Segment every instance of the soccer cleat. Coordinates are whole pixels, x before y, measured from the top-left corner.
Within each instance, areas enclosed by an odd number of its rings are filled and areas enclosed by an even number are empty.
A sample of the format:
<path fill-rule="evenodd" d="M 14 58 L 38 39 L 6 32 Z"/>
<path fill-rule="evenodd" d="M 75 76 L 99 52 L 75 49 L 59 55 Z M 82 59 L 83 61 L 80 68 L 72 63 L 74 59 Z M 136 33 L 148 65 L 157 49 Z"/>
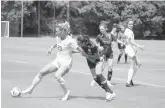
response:
<path fill-rule="evenodd" d="M 33 91 L 28 88 L 26 89 L 21 91 L 21 94 L 32 94 Z"/>
<path fill-rule="evenodd" d="M 70 91 L 68 89 L 67 92 L 66 92 L 61 100 L 63 101 L 67 100 L 70 94 Z"/>
<path fill-rule="evenodd" d="M 91 85 L 92 87 L 95 86 L 96 83 L 95 80 L 92 80 Z"/>
<path fill-rule="evenodd" d="M 134 86 L 130 83 L 126 83 L 126 87 L 131 87 Z"/>
<path fill-rule="evenodd" d="M 112 85 L 110 81 L 107 81 L 108 86 L 111 87 L 115 85 Z"/>
<path fill-rule="evenodd" d="M 114 99 L 116 95 L 114 92 L 112 94 L 108 92 L 106 94 L 106 100 L 110 101 Z"/>
<path fill-rule="evenodd" d="M 131 85 L 134 85 L 133 81 L 131 80 L 130 84 L 131 82 Z"/>

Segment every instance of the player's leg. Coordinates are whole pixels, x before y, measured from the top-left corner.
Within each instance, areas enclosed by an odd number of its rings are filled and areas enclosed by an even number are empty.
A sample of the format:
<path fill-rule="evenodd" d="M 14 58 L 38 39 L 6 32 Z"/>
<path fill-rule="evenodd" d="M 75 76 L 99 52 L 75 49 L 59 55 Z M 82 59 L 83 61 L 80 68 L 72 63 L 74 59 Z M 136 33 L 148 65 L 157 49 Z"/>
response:
<path fill-rule="evenodd" d="M 112 91 L 108 85 L 107 81 L 103 75 L 101 71 L 102 71 L 102 65 L 103 63 L 102 62 L 98 62 L 96 65 L 96 69 L 95 67 L 96 70 L 95 71 L 97 75 L 96 76 L 94 79 L 98 84 L 99 86 L 103 88 L 106 92 L 107 93 L 106 96 L 107 101 L 108 100 L 112 100 L 115 96 L 116 94 Z"/>
<path fill-rule="evenodd" d="M 113 72 L 113 57 L 109 57 L 107 60 L 108 68 L 108 72 L 107 77 L 109 87 L 110 86 L 114 86 L 111 84 L 111 80 Z"/>
<path fill-rule="evenodd" d="M 64 92 L 64 97 L 62 99 L 63 101 L 68 99 L 68 97 L 70 93 L 71 92 L 67 89 L 65 80 L 63 78 L 64 75 L 69 72 L 70 68 L 66 65 L 61 65 L 59 69 L 57 69 L 59 70 L 55 72 L 55 78 L 58 82 L 60 86 Z"/>
<path fill-rule="evenodd" d="M 130 60 L 130 67 L 128 73 L 128 77 L 127 81 L 126 86 L 127 87 L 133 86 L 132 77 L 133 79 L 134 72 L 135 60 L 135 56 L 133 56 Z"/>
<path fill-rule="evenodd" d="M 134 70 L 133 77 L 134 77 L 138 70 L 141 66 L 140 61 L 139 62 L 136 54 L 135 59 L 134 68 L 133 66 Z M 133 80 L 132 83 L 133 85 Z M 133 78 L 132 77 L 132 79 L 133 79 Z"/>
<path fill-rule="evenodd" d="M 117 63 L 119 63 L 121 58 L 123 54 L 123 52 L 120 44 L 118 43 L 119 54 Z"/>
<path fill-rule="evenodd" d="M 125 63 L 127 63 L 127 58 L 128 58 L 127 54 L 125 54 Z"/>
<path fill-rule="evenodd" d="M 57 66 L 56 66 L 52 63 L 49 64 L 42 68 L 38 74 L 37 74 L 33 80 L 31 85 L 26 89 L 22 91 L 22 94 L 26 94 L 27 93 L 31 94 L 36 86 L 38 85 L 44 76 L 48 74 L 58 70 Z"/>
<path fill-rule="evenodd" d="M 87 61 L 88 66 L 90 69 L 91 75 L 92 73 L 93 78 L 92 83 L 91 81 L 91 86 L 94 86 L 95 84 L 95 80 L 94 79 L 96 76 L 96 74 L 95 69 L 97 60 L 92 60 L 86 59 Z"/>

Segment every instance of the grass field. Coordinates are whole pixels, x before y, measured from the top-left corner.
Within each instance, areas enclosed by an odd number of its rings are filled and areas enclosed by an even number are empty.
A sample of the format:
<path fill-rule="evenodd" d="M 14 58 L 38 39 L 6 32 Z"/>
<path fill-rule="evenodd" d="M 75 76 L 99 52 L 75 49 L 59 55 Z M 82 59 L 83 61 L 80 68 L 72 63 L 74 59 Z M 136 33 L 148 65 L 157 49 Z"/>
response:
<path fill-rule="evenodd" d="M 1 38 L 1 51 L 2 49 L 1 56 L 1 78 L 2 85 L 1 90 L 2 96 L 1 98 L 2 108 L 98 108 L 102 107 L 103 108 L 165 108 L 165 47 L 165 41 L 146 41 L 138 40 L 137 43 L 145 45 L 145 50 L 139 52 L 139 57 L 141 60 L 142 66 L 135 77 L 135 86 L 130 88 L 126 88 L 125 86 L 129 64 L 124 64 L 124 59 L 122 58 L 120 64 L 116 64 L 116 60 L 117 56 L 115 52 L 114 69 L 113 77 L 112 82 L 116 85 L 112 88 L 117 95 L 115 99 L 110 102 L 105 101 L 105 93 L 102 89 L 97 86 L 91 87 L 89 82 L 93 81 L 85 60 L 80 54 L 75 54 L 72 69 L 69 74 L 64 77 L 66 80 L 68 88 L 71 90 L 71 95 L 68 101 L 63 102 L 58 99 L 64 95 L 60 88 L 53 76 L 53 74 L 46 76 L 39 85 L 34 91 L 33 94 L 24 96 L 20 98 L 12 98 L 9 93 L 12 87 L 16 86 L 22 89 L 27 87 L 31 82 L 34 77 L 43 66 L 51 61 L 55 58 L 56 53 L 55 49 L 52 54 L 53 55 L 48 56 L 47 53 L 48 48 L 53 44 L 54 44 L 55 40 L 51 38 Z M 104 73 L 106 76 L 106 69 Z"/>

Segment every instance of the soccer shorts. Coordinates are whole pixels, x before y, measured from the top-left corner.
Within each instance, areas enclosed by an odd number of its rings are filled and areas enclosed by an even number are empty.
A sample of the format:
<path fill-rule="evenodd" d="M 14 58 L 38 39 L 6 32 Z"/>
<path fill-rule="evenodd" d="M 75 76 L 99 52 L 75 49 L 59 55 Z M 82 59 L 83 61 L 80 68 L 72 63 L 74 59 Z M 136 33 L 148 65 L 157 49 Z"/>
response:
<path fill-rule="evenodd" d="M 118 48 L 120 49 L 124 49 L 125 47 L 125 46 L 120 44 L 119 42 L 118 44 Z"/>
<path fill-rule="evenodd" d="M 97 59 L 93 60 L 95 61 L 91 60 L 93 61 L 87 59 L 87 63 L 90 69 L 92 69 L 96 67 L 96 64 L 101 60 Z"/>
<path fill-rule="evenodd" d="M 65 60 L 58 58 L 56 58 L 53 62 L 52 60 L 52 64 L 56 66 L 58 68 L 60 68 L 62 66 L 67 66 L 69 70 L 70 68 L 71 70 L 72 64 L 72 60 Z"/>
<path fill-rule="evenodd" d="M 131 47 L 133 46 L 127 45 L 126 44 L 125 52 L 128 56 L 129 57 L 131 58 L 135 56 L 136 55 L 136 51 L 133 51 L 135 50 Z"/>

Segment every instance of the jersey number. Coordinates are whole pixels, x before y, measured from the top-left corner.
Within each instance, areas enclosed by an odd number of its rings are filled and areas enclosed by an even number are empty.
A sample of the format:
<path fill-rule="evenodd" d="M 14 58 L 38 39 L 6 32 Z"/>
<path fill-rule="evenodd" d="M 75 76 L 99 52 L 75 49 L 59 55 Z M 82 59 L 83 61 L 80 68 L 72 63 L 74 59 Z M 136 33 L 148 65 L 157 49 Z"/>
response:
<path fill-rule="evenodd" d="M 58 50 L 61 51 L 62 51 L 62 47 L 60 46 L 58 46 Z"/>

